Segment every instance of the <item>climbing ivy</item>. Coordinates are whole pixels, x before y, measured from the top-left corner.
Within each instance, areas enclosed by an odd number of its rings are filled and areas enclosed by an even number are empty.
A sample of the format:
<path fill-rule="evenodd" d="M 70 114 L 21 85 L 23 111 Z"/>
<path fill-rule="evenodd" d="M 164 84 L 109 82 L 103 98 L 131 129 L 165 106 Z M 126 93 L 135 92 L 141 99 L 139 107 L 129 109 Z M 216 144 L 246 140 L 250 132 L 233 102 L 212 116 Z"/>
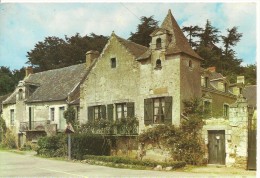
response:
<path fill-rule="evenodd" d="M 179 127 L 172 125 L 158 125 L 154 127 L 149 129 L 145 132 L 139 135 L 139 141 L 141 144 L 141 148 L 145 153 L 145 150 L 150 144 L 151 146 L 164 149 L 169 150 L 174 161 L 184 161 L 189 164 L 196 165 L 201 165 L 204 161 L 205 149 L 201 134 L 201 131 L 204 124 L 203 117 L 204 117 L 204 113 L 200 103 L 202 103 L 198 99 L 194 99 L 191 101 L 183 101 L 185 107 L 181 123 Z"/>

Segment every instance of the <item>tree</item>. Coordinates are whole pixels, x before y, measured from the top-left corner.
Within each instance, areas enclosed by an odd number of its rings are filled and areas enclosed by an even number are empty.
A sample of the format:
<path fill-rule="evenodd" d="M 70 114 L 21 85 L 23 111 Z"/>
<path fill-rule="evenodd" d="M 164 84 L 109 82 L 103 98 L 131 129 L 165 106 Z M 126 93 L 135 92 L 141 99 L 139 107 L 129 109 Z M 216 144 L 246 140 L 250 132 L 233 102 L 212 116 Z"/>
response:
<path fill-rule="evenodd" d="M 197 26 L 192 26 L 193 25 L 189 26 L 184 26 L 182 29 L 182 31 L 188 33 L 186 37 L 189 37 L 188 40 L 190 44 L 191 47 L 195 47 L 199 45 L 191 39 L 193 38 L 191 37 L 199 37 L 201 30 L 202 32 L 202 28 L 200 28 L 200 27 L 196 25 Z"/>
<path fill-rule="evenodd" d="M 242 67 L 243 71 L 243 75 L 245 76 L 245 80 L 246 84 L 256 85 L 256 81 L 257 83 L 256 78 L 257 78 L 256 75 L 257 77 L 256 70 L 257 72 L 256 65 L 257 64 L 250 64 L 252 65 L 248 65 L 244 67 Z"/>
<path fill-rule="evenodd" d="M 129 39 L 129 40 L 141 45 L 149 47 L 149 42 L 150 44 L 151 40 L 150 34 L 157 28 L 158 28 L 158 21 L 154 20 L 153 16 L 147 17 L 142 16 L 141 18 L 141 22 L 140 23 L 137 27 L 137 29 L 135 33 L 133 33 L 131 32 Z"/>
<path fill-rule="evenodd" d="M 38 42 L 35 46 L 31 51 L 27 53 L 28 60 L 27 63 L 33 66 L 36 72 L 48 70 L 53 69 L 60 68 L 85 62 L 85 53 L 90 50 L 96 50 L 101 52 L 106 43 L 109 38 L 101 35 L 97 35 L 93 33 L 90 36 L 86 35 L 82 37 L 77 33 L 73 36 L 69 37 L 65 35 L 65 39 L 59 38 L 54 36 L 50 37 L 46 37 L 43 42 Z"/>
<path fill-rule="evenodd" d="M 200 38 L 200 45 L 207 47 L 205 46 L 211 46 L 211 45 L 216 43 L 219 42 L 219 35 L 218 37 L 219 30 L 211 25 L 211 23 L 208 19 L 205 26 L 205 28 L 199 36 Z"/>
<path fill-rule="evenodd" d="M 75 125 L 76 121 L 76 112 L 74 108 L 70 106 L 65 112 L 64 110 L 64 118 L 66 119 L 66 123 L 71 123 L 73 127 Z"/>
<path fill-rule="evenodd" d="M 0 95 L 4 95 L 14 90 L 15 86 L 15 82 L 12 79 L 12 71 L 7 67 L 1 66 L 0 69 Z"/>
<path fill-rule="evenodd" d="M 225 55 L 227 56 L 229 51 L 231 47 L 235 46 L 240 40 L 241 36 L 242 38 L 242 33 L 238 33 L 237 28 L 238 27 L 234 27 L 230 29 L 227 29 L 228 34 L 226 35 L 228 36 L 221 36 L 222 39 L 224 44 L 225 50 Z"/>

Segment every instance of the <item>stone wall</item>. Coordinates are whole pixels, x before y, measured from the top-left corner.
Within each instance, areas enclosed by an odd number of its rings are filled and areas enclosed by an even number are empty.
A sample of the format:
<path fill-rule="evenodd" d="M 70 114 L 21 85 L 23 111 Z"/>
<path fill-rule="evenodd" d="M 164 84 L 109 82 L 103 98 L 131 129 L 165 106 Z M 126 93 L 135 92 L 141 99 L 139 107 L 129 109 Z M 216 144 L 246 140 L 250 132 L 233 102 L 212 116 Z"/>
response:
<path fill-rule="evenodd" d="M 239 98 L 234 104 L 230 105 L 229 115 L 229 119 L 225 118 L 211 118 L 206 120 L 206 124 L 203 128 L 203 135 L 205 142 L 206 146 L 208 143 L 208 131 L 211 130 L 224 130 L 225 132 L 225 138 L 226 160 L 226 166 L 231 167 L 238 167 L 246 169 L 247 163 L 247 159 L 248 137 L 248 115 L 247 104 L 246 100 L 242 98 L 243 99 Z M 208 157 L 208 153 L 204 156 Z"/>
<path fill-rule="evenodd" d="M 87 122 L 88 110 L 88 106 L 115 104 L 113 103 L 134 102 L 135 104 L 135 114 L 139 121 L 139 131 L 141 132 L 145 129 L 144 120 L 144 99 L 160 97 L 172 96 L 172 122 L 175 126 L 180 124 L 180 119 L 182 100 L 201 96 L 200 85 L 200 62 L 189 57 L 176 54 L 177 55 L 165 56 L 165 50 L 152 50 L 152 54 L 151 57 L 140 62 L 137 62 L 134 56 L 128 52 L 126 48 L 118 42 L 116 38 L 112 35 L 108 43 L 103 52 L 98 59 L 97 62 L 88 76 L 81 86 L 80 99 L 80 119 L 82 123 Z M 111 58 L 116 58 L 116 68 L 111 68 Z M 161 61 L 161 67 L 157 69 L 156 62 L 159 58 Z M 189 69 L 189 60 L 193 61 L 193 67 Z"/>

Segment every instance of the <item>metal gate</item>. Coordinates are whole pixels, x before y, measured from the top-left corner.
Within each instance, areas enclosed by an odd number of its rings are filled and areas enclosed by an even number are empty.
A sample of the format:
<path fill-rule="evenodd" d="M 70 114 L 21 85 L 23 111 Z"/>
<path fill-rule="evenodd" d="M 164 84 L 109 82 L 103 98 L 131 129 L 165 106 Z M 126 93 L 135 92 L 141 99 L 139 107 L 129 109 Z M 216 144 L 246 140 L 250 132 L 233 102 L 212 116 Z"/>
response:
<path fill-rule="evenodd" d="M 208 163 L 211 164 L 220 164 L 225 165 L 225 156 L 226 158 L 225 149 L 225 131 L 223 130 L 211 130 L 209 131 L 208 132 L 208 145 L 209 159 Z"/>
<path fill-rule="evenodd" d="M 256 144 L 256 136 L 257 132 L 256 128 L 257 126 L 256 121 L 256 117 L 253 117 L 253 113 L 254 111 L 252 108 L 251 111 L 249 109 L 248 126 L 248 156 L 247 165 L 247 169 L 252 170 L 256 170 L 256 149 L 257 151 Z"/>

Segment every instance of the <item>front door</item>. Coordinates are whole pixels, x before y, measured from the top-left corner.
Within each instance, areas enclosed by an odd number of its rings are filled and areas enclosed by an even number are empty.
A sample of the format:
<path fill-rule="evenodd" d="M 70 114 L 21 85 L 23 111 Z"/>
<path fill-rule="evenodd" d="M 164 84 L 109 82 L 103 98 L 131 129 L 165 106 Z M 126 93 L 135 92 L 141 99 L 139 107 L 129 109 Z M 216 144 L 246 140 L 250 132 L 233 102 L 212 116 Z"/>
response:
<path fill-rule="evenodd" d="M 212 131 L 208 131 L 208 144 L 209 160 L 208 164 L 220 164 L 225 165 L 225 156 L 226 158 L 225 149 L 225 131 L 223 130 L 210 130 Z"/>
<path fill-rule="evenodd" d="M 64 113 L 65 107 L 60 107 L 59 110 L 59 129 L 64 130 L 66 127 L 66 121 L 64 117 Z"/>

